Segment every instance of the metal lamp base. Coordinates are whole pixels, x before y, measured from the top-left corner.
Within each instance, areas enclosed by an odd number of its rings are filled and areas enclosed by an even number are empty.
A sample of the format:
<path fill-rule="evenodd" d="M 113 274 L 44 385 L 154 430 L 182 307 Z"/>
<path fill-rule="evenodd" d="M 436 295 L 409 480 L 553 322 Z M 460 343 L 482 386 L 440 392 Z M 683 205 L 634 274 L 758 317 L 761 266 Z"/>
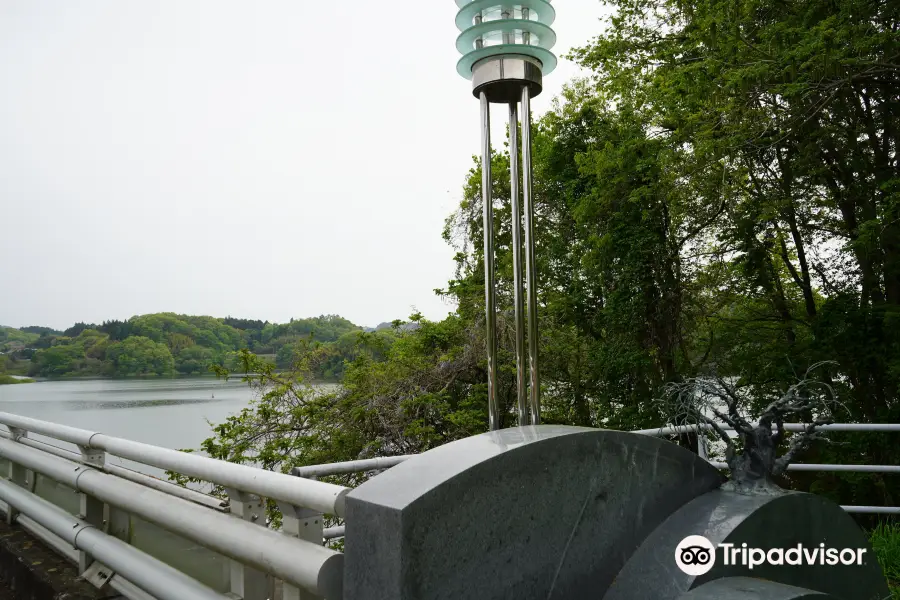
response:
<path fill-rule="evenodd" d="M 525 59 L 503 57 L 484 62 L 473 69 L 475 89 L 481 105 L 482 147 L 482 189 L 484 236 L 485 301 L 489 428 L 493 431 L 501 428 L 502 418 L 497 390 L 496 297 L 495 291 L 493 211 L 490 109 L 490 103 L 507 103 L 509 111 L 510 160 L 513 255 L 515 290 L 517 413 L 519 426 L 540 424 L 540 389 L 538 369 L 537 288 L 534 254 L 531 142 L 531 97 L 533 88 L 540 92 L 541 71 L 537 65 Z M 521 250 L 521 217 L 519 201 L 519 123 L 517 106 L 520 101 L 522 109 L 521 132 L 521 186 L 524 203 L 525 287 L 523 292 Z M 528 356 L 525 353 L 525 309 L 523 302 L 527 305 Z M 525 382 L 527 369 L 530 382 L 527 397 Z"/>
<path fill-rule="evenodd" d="M 541 93 L 542 89 L 542 79 L 541 62 L 531 57 L 518 55 L 487 58 L 475 64 L 472 70 L 473 95 L 478 99 L 483 91 L 490 103 L 516 103 L 522 98 L 522 88 L 527 87 L 532 98 Z"/>

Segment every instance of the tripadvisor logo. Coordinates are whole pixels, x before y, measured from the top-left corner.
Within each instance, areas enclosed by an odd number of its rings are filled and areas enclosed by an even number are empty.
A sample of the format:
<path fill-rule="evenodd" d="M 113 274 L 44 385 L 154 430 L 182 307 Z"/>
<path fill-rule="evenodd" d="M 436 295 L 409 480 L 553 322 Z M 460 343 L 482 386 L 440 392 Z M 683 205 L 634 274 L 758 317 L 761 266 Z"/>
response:
<path fill-rule="evenodd" d="M 722 543 L 715 546 L 706 537 L 693 535 L 685 538 L 676 546 L 675 557 L 677 566 L 685 573 L 692 576 L 700 576 L 710 571 L 716 563 L 718 553 L 722 565 L 741 565 L 751 569 L 764 564 L 780 566 L 819 565 L 862 565 L 866 548 L 839 548 L 828 547 L 823 543 L 813 547 L 807 547 L 801 544 L 787 548 L 774 548 L 766 550 L 759 548 L 750 547 L 745 542 L 739 546 L 732 543 Z"/>
<path fill-rule="evenodd" d="M 704 536 L 693 535 L 683 539 L 676 548 L 675 555 L 676 563 L 681 570 L 688 575 L 697 576 L 703 575 L 712 569 L 716 561 L 715 546 Z"/>

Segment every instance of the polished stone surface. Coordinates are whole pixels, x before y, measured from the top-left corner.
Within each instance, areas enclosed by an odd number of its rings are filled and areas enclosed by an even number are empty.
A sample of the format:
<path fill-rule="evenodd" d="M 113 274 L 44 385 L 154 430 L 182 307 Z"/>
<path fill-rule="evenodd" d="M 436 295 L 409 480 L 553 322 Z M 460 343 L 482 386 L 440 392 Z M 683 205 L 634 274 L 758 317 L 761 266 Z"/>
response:
<path fill-rule="evenodd" d="M 345 600 L 530 599 L 553 600 L 600 597 L 636 548 L 669 515 L 693 499 L 720 486 L 723 477 L 715 468 L 685 449 L 650 436 L 595 429 L 546 425 L 500 430 L 448 444 L 411 459 L 361 485 L 346 497 Z"/>
<path fill-rule="evenodd" d="M 864 533 L 847 513 L 830 501 L 818 496 L 802 493 L 786 493 L 779 495 L 745 495 L 723 490 L 714 490 L 692 501 L 667 519 L 632 556 L 606 594 L 599 593 L 592 597 L 607 600 L 675 600 L 691 589 L 718 578 L 742 576 L 765 579 L 830 594 L 841 600 L 881 600 L 890 597 L 883 575 Z M 690 535 L 704 536 L 714 545 L 731 542 L 739 549 L 744 542 L 752 549 L 794 548 L 799 544 L 810 550 L 824 546 L 835 548 L 865 548 L 862 565 L 759 565 L 751 569 L 743 565 L 724 564 L 723 550 L 717 551 L 715 566 L 707 573 L 696 578 L 682 572 L 675 563 L 675 550 L 681 540 Z"/>
<path fill-rule="evenodd" d="M 714 580 L 698 587 L 680 596 L 678 600 L 837 600 L 834 596 L 765 580 L 742 577 L 732 577 Z"/>

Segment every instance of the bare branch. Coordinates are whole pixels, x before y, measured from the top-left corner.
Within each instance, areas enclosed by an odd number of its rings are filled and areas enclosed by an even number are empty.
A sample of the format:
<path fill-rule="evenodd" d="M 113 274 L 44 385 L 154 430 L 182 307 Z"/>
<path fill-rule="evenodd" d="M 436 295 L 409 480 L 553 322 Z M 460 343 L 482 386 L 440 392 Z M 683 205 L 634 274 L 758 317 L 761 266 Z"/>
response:
<path fill-rule="evenodd" d="M 697 379 L 689 379 L 684 382 L 668 384 L 665 388 L 663 397 L 661 401 L 663 413 L 668 415 L 672 423 L 707 424 L 725 444 L 727 449 L 733 450 L 733 441 L 726 431 L 712 418 L 703 412 L 704 408 L 711 411 L 716 417 L 734 428 L 734 423 L 730 417 L 722 414 L 712 405 L 711 398 L 720 398 L 718 392 L 713 387 L 706 385 L 705 381 Z"/>
<path fill-rule="evenodd" d="M 781 457 L 776 460 L 772 472 L 773 476 L 778 477 L 782 475 L 786 471 L 789 464 L 794 461 L 797 455 L 809 448 L 813 441 L 823 439 L 823 433 L 815 428 L 819 426 L 832 423 L 833 419 L 818 419 L 813 423 L 808 425 L 803 431 L 792 438 L 789 450 Z"/>
<path fill-rule="evenodd" d="M 721 377 L 694 378 L 678 383 L 667 384 L 661 407 L 671 423 L 691 422 L 708 425 L 726 445 L 726 461 L 731 471 L 733 487 L 749 490 L 764 488 L 770 490 L 778 488 L 771 479 L 784 474 L 789 464 L 816 441 L 827 441 L 819 427 L 833 422 L 837 410 L 845 407 L 838 401 L 831 384 L 813 378 L 815 370 L 835 363 L 824 361 L 813 365 L 778 397 L 771 401 L 759 415 L 758 424 L 753 426 L 743 412 L 750 399 L 733 384 Z M 803 431 L 791 436 L 789 447 L 783 456 L 776 457 L 778 447 L 786 438 L 785 421 L 798 418 L 812 418 L 813 422 L 805 426 Z M 734 442 L 719 422 L 723 422 L 734 429 L 739 436 L 741 449 L 737 450 Z"/>

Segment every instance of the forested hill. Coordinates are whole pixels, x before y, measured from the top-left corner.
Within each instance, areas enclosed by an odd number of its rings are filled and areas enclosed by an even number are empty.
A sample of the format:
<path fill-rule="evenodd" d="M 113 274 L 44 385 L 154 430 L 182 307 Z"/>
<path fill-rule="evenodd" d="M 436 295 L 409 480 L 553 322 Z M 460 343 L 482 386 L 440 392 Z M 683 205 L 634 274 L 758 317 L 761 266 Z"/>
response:
<path fill-rule="evenodd" d="M 290 366 L 296 351 L 301 347 L 315 346 L 319 357 L 316 375 L 326 379 L 340 378 L 345 359 L 352 357 L 356 339 L 363 328 L 337 315 L 292 320 L 282 324 L 256 320 L 158 313 L 132 317 L 125 321 L 111 320 L 101 324 L 77 323 L 63 332 L 44 327 L 0 328 L 0 352 L 4 353 L 6 368 L 13 372 L 45 377 L 88 375 L 120 376 L 194 374 L 208 373 L 212 364 L 234 369 L 239 367 L 238 351 L 246 348 L 283 368 Z"/>

